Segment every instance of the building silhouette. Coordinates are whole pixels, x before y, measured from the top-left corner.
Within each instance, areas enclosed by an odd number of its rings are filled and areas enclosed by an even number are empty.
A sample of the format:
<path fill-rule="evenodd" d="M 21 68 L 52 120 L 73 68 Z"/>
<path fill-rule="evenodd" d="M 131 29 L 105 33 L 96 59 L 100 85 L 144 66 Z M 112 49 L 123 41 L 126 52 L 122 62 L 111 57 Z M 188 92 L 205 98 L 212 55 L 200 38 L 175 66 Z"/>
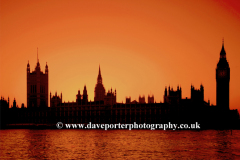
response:
<path fill-rule="evenodd" d="M 195 89 L 195 87 L 191 85 L 191 100 L 196 103 L 194 105 L 196 106 L 203 105 L 204 99 L 204 88 L 202 84 L 200 85 L 200 89 Z"/>
<path fill-rule="evenodd" d="M 145 96 L 143 95 L 144 96 L 139 96 L 139 103 L 146 103 L 145 100 Z"/>
<path fill-rule="evenodd" d="M 56 91 L 55 93 L 56 94 L 52 96 L 51 91 L 50 94 L 50 107 L 53 106 L 57 106 L 61 104 L 62 102 L 62 92 L 60 96 L 58 96 Z M 80 96 L 80 92 L 79 90 L 79 94 Z"/>
<path fill-rule="evenodd" d="M 164 99 L 163 103 L 158 103 L 154 102 L 154 95 L 148 96 L 148 102 L 145 101 L 145 96 L 139 96 L 139 101 L 135 100 L 131 101 L 131 97 L 126 97 L 126 103 L 121 103 L 117 102 L 117 93 L 111 89 L 106 92 L 103 84 L 100 65 L 97 80 L 94 92 L 94 101 L 88 101 L 88 94 L 86 85 L 84 85 L 82 95 L 79 89 L 76 95 L 76 102 L 63 102 L 63 97 L 62 93 L 58 95 L 56 91 L 54 95 L 50 92 L 50 107 L 48 107 L 48 65 L 45 66 L 45 74 L 41 71 L 39 61 L 38 59 L 35 71 L 30 72 L 30 66 L 28 61 L 27 68 L 27 108 L 22 104 L 20 109 L 14 99 L 12 108 L 9 107 L 9 97 L 7 102 L 3 97 L 0 102 L 1 114 L 2 119 L 0 124 L 4 127 L 9 127 L 24 126 L 23 124 L 30 126 L 37 126 L 41 125 L 45 126 L 55 126 L 56 122 L 71 123 L 134 123 L 166 123 L 170 122 L 175 123 L 192 123 L 199 122 L 203 128 L 233 128 L 240 125 L 238 110 L 229 110 L 229 93 L 230 69 L 226 57 L 226 53 L 223 44 L 220 54 L 220 58 L 216 69 L 217 101 L 217 105 L 210 105 L 210 101 L 204 101 L 204 88 L 202 84 L 198 90 L 192 84 L 190 98 L 182 98 L 182 88 L 178 86 L 176 90 L 171 87 L 165 87 L 163 98 Z"/>
<path fill-rule="evenodd" d="M 153 96 L 148 95 L 148 103 L 154 103 L 154 96 L 152 95 Z"/>
<path fill-rule="evenodd" d="M 39 60 L 37 57 L 37 63 L 34 71 L 30 72 L 30 65 L 28 60 L 27 69 L 27 108 L 42 107 L 48 107 L 48 66 L 46 63 L 45 69 L 45 73 L 42 72 L 40 66 Z"/>
<path fill-rule="evenodd" d="M 167 103 L 171 105 L 175 105 L 179 104 L 182 98 L 182 91 L 181 86 L 179 89 L 179 86 L 178 86 L 176 91 L 174 91 L 172 87 L 171 90 L 169 85 L 168 89 L 167 91 L 167 87 L 165 87 L 164 98 L 164 103 Z"/>
<path fill-rule="evenodd" d="M 97 79 L 97 83 L 95 87 L 94 101 L 104 101 L 105 95 L 105 89 L 102 83 L 102 78 L 101 74 L 100 65 L 99 66 L 99 71 Z"/>
<path fill-rule="evenodd" d="M 222 49 L 221 49 L 219 61 L 217 65 L 216 72 L 216 105 L 223 110 L 229 110 L 229 92 L 230 74 L 230 68 L 226 58 L 226 53 L 224 47 L 224 42 L 222 45 Z"/>
<path fill-rule="evenodd" d="M 86 85 L 84 85 L 83 95 L 82 96 L 82 100 L 83 102 L 81 103 L 86 104 L 88 103 L 88 97 Z"/>
<path fill-rule="evenodd" d="M 104 100 L 104 104 L 107 105 L 113 105 L 117 103 L 116 100 L 116 88 L 114 93 L 112 90 L 112 87 L 110 92 L 110 89 L 106 94 Z"/>

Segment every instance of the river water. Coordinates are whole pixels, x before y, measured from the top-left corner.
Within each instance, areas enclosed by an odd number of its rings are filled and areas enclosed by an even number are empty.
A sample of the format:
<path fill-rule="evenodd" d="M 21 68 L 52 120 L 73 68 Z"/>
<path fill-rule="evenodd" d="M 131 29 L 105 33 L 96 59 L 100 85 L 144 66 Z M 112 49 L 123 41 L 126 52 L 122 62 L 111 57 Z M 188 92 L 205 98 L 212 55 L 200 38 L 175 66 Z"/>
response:
<path fill-rule="evenodd" d="M 202 159 L 240 159 L 240 130 L 232 130 L 232 134 L 230 130 L 205 130 L 199 131 L 179 130 L 175 131 L 167 130 L 115 130 L 90 130 L 68 129 L 60 130 L 56 129 L 42 130 L 20 129 L 8 129 L 4 130 L 0 130 L 0 159 L 6 159 L 10 158 L 17 159 L 78 159 L 82 158 L 89 159 L 114 159 L 118 158 L 123 159 Z"/>

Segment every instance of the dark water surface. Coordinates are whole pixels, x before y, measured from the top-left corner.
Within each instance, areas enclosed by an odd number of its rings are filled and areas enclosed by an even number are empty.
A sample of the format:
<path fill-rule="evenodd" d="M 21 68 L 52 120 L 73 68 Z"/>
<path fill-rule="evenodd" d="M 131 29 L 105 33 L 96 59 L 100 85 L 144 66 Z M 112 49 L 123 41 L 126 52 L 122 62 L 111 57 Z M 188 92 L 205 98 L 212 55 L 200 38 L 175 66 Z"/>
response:
<path fill-rule="evenodd" d="M 10 129 L 6 130 L 0 130 L 0 158 L 2 159 L 12 158 L 17 159 L 21 158 L 26 159 L 77 159 L 81 158 L 94 159 L 113 159 L 117 158 L 138 159 L 181 159 L 179 158 L 190 159 L 240 159 L 240 130 L 233 130 L 231 135 L 231 130 L 215 130 L 193 131 L 189 131 L 183 130 L 179 131 L 147 130 L 107 130 L 79 130 L 75 129 L 63 130 L 41 130 L 19 129 Z"/>

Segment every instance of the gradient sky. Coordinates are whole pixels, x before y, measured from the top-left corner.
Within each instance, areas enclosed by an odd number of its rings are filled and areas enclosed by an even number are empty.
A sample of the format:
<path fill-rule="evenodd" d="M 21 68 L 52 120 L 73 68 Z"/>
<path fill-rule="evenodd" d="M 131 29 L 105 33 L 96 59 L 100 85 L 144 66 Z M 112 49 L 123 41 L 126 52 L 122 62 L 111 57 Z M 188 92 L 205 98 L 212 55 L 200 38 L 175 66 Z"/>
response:
<path fill-rule="evenodd" d="M 46 61 L 49 67 L 49 92 L 62 92 L 64 101 L 75 101 L 77 92 L 80 88 L 81 94 L 86 83 L 89 99 L 94 101 L 94 88 L 97 81 L 98 69 L 100 63 L 104 87 L 106 91 L 112 88 L 117 90 L 117 102 L 125 102 L 126 96 L 131 96 L 132 100 L 138 100 L 139 95 L 145 95 L 146 99 L 149 94 L 154 95 L 156 102 L 163 101 L 164 90 L 165 86 L 170 86 L 177 90 L 178 83 L 182 88 L 182 98 L 189 97 L 191 84 L 199 89 L 202 82 L 204 89 L 204 100 L 216 105 L 216 86 L 215 71 L 221 50 L 223 37 L 227 57 L 230 67 L 230 109 L 240 109 L 240 74 L 240 2 L 230 0 L 226 1 L 219 0 L 183 1 L 175 0 L 167 1 L 163 0 L 149 1 L 133 0 L 129 1 L 119 0 L 95 0 L 91 1 L 69 0 L 56 1 L 50 0 L 20 0 L 14 1 L 0 0 L 0 94 L 6 98 L 9 96 L 11 105 L 15 96 L 18 105 L 26 104 L 26 70 L 28 59 L 30 64 L 30 71 L 34 70 L 37 62 L 37 47 L 41 69 L 45 72 Z"/>

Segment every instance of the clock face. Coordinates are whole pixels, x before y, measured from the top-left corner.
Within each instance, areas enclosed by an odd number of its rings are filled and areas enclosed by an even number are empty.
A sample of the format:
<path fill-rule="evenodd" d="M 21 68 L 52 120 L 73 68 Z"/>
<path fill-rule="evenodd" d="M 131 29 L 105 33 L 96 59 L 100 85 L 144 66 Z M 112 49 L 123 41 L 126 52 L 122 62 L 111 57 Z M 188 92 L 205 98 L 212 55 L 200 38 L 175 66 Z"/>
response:
<path fill-rule="evenodd" d="M 225 77 L 226 75 L 226 70 L 219 70 L 218 73 L 219 77 Z"/>

